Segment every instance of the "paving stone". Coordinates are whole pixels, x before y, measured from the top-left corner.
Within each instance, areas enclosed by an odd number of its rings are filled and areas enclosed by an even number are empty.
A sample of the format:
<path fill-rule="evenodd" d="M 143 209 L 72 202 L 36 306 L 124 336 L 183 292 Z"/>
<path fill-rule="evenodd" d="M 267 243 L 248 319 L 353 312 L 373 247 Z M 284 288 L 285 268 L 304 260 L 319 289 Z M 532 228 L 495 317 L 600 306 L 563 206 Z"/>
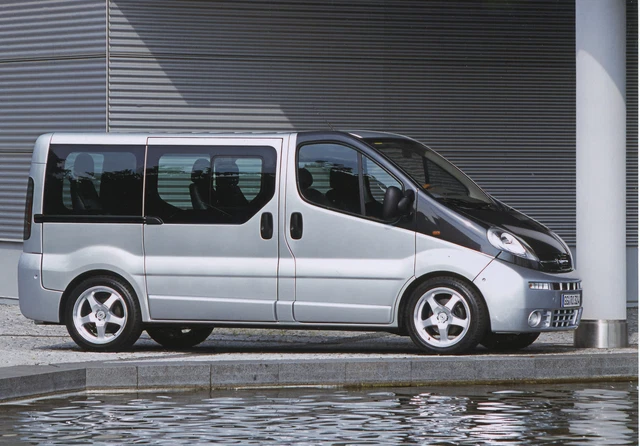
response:
<path fill-rule="evenodd" d="M 212 388 L 229 386 L 266 385 L 273 385 L 278 384 L 279 366 L 277 362 L 236 362 L 232 363 L 211 363 L 211 384 Z"/>
<path fill-rule="evenodd" d="M 179 363 L 177 364 L 154 364 L 148 365 L 146 364 L 137 366 L 138 376 L 138 388 L 177 387 L 200 388 L 211 388 L 211 368 L 209 364 Z"/>
<path fill-rule="evenodd" d="M 47 371 L 43 373 L 33 373 L 3 378 L 0 378 L 0 401 L 12 399 L 31 397 L 55 393 L 75 392 L 84 390 L 86 384 L 85 369 L 67 369 L 65 370 Z"/>
<path fill-rule="evenodd" d="M 633 375 L 638 376 L 638 359 L 637 355 L 622 353 L 610 353 L 612 354 L 598 355 L 593 355 L 590 359 L 590 366 L 594 375 L 599 376 L 612 376 L 612 377 Z"/>
<path fill-rule="evenodd" d="M 530 380 L 535 378 L 534 358 L 512 357 L 507 356 L 503 357 L 495 356 L 491 357 L 476 358 L 474 362 L 475 368 L 475 379 L 481 381 L 521 380 Z"/>
<path fill-rule="evenodd" d="M 126 388 L 138 388 L 138 378 L 137 367 L 132 365 L 127 366 L 107 365 L 93 365 L 86 368 L 86 385 L 87 389 L 103 389 Z"/>
<path fill-rule="evenodd" d="M 453 358 L 449 357 L 432 357 L 415 359 L 411 360 L 411 381 L 413 385 L 422 384 L 428 385 L 434 383 L 473 382 L 476 378 L 476 365 L 473 356 L 470 356 Z"/>
<path fill-rule="evenodd" d="M 293 384 L 306 385 L 345 384 L 346 364 L 342 361 L 330 362 L 308 361 L 302 361 L 300 362 L 283 362 L 279 364 L 279 384 L 284 385 Z"/>
<path fill-rule="evenodd" d="M 591 367 L 591 355 L 551 355 L 549 356 L 537 356 L 534 360 L 535 373 L 534 377 L 538 379 L 568 379 L 591 378 L 596 376 Z"/>
<path fill-rule="evenodd" d="M 368 361 L 351 361 L 346 363 L 345 380 L 346 384 L 377 384 L 382 383 L 391 385 L 394 384 L 406 384 L 411 382 L 411 364 L 409 361 L 397 360 L 372 360 Z"/>

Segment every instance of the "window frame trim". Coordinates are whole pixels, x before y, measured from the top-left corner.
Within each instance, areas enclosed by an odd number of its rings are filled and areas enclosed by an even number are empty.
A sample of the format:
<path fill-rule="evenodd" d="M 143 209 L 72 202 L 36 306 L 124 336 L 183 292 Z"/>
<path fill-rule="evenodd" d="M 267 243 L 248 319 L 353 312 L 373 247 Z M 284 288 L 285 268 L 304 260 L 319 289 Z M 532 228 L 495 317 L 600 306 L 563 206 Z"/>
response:
<path fill-rule="evenodd" d="M 395 226 L 403 219 L 385 220 L 372 217 L 366 215 L 366 211 L 364 203 L 364 186 L 363 165 L 362 156 L 365 156 L 385 171 L 402 186 L 403 194 L 407 189 L 407 184 L 411 184 L 401 178 L 386 165 L 366 151 L 353 144 L 335 139 L 328 139 L 307 140 L 296 144 L 295 155 L 295 180 L 298 197 L 308 204 L 324 209 L 342 214 L 356 217 L 378 223 Z M 300 151 L 304 146 L 314 144 L 334 144 L 346 147 L 354 150 L 357 155 L 359 194 L 360 205 L 361 209 L 359 214 L 324 205 L 310 201 L 303 196 L 301 192 L 299 180 L 299 155 Z M 386 158 L 382 158 L 384 161 L 389 162 Z"/>
<path fill-rule="evenodd" d="M 126 144 L 103 143 L 51 143 L 47 148 L 47 158 L 45 163 L 42 190 L 43 203 L 42 208 L 42 213 L 34 215 L 34 219 L 37 215 L 40 222 L 66 222 L 70 223 L 91 222 L 98 222 L 101 218 L 103 223 L 130 222 L 129 220 L 144 218 L 144 207 L 145 197 L 144 193 L 146 181 L 146 169 L 147 145 L 124 143 Z M 99 153 L 100 148 L 104 150 L 103 154 L 109 152 L 116 152 L 131 153 L 134 157 L 136 161 L 136 170 L 141 169 L 140 175 L 142 184 L 141 191 L 142 196 L 141 201 L 140 215 L 119 215 L 86 213 L 88 214 L 74 214 L 73 208 L 70 210 L 64 206 L 64 196 L 60 197 L 62 206 L 70 212 L 66 213 L 45 213 L 45 205 L 49 172 L 49 165 L 51 161 L 51 155 L 55 149 L 60 148 L 66 149 L 74 146 L 74 150 L 84 153 Z M 138 166 L 138 157 L 134 154 L 133 150 L 142 150 L 142 165 Z M 64 178 L 61 183 L 61 193 L 64 189 Z M 89 152 L 85 148 L 90 148 Z M 102 171 L 101 176 L 105 173 Z M 67 160 L 68 156 L 63 160 Z"/>
<path fill-rule="evenodd" d="M 187 144 L 155 144 L 151 145 L 147 142 L 145 146 L 144 183 L 143 181 L 143 220 L 156 219 L 167 225 L 207 225 L 230 226 L 241 226 L 248 223 L 254 217 L 259 214 L 262 209 L 276 197 L 278 196 L 278 184 L 277 186 L 279 165 L 282 154 L 278 149 L 268 144 L 258 145 L 195 144 L 191 145 Z M 215 158 L 220 157 L 250 158 L 251 157 L 261 159 L 263 172 L 269 158 L 261 154 L 234 154 L 233 151 L 216 154 L 211 153 L 212 149 L 239 150 L 248 148 L 253 150 L 262 149 L 272 149 L 274 158 L 273 173 L 275 184 L 273 194 L 269 200 L 246 221 L 242 223 L 218 222 L 200 222 L 196 221 L 186 222 L 167 222 L 161 215 L 147 215 L 147 194 L 148 170 L 149 150 L 179 150 L 171 153 L 178 155 L 180 154 L 179 149 L 185 147 L 197 149 L 201 149 L 210 156 L 210 168 L 213 169 L 213 165 Z M 158 198 L 163 199 L 159 196 L 158 189 L 157 178 L 160 174 L 157 171 L 155 192 L 158 194 Z M 157 156 L 156 167 L 160 159 L 163 155 Z M 261 175 L 265 175 L 264 171 Z M 183 211 L 186 209 L 179 209 Z"/>

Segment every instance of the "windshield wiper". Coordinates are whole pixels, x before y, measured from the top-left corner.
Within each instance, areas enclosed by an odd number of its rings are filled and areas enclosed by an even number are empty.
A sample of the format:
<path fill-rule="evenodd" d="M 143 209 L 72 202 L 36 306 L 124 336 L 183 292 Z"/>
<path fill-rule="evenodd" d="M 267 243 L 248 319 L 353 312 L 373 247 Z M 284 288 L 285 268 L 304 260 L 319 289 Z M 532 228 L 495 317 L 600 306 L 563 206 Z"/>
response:
<path fill-rule="evenodd" d="M 473 202 L 457 198 L 443 197 L 438 197 L 437 200 L 441 201 L 441 202 L 454 205 L 462 208 L 479 209 L 495 209 L 494 205 L 490 203 L 480 202 Z"/>

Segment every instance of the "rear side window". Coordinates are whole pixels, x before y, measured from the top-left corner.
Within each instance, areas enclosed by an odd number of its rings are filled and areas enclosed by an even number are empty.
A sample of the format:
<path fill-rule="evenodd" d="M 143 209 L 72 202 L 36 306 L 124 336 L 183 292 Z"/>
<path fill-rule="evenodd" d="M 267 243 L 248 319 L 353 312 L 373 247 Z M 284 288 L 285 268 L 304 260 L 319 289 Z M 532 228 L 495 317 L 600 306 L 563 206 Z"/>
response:
<path fill-rule="evenodd" d="M 142 216 L 142 193 L 144 158 L 144 146 L 71 145 L 51 145 L 46 168 L 43 211 L 44 215 L 61 215 Z"/>
<path fill-rule="evenodd" d="M 164 223 L 203 224 L 241 224 L 246 222 L 271 200 L 275 193 L 275 178 L 277 155 L 275 149 L 269 147 L 173 146 L 152 146 L 148 152 L 145 215 L 161 218 Z"/>

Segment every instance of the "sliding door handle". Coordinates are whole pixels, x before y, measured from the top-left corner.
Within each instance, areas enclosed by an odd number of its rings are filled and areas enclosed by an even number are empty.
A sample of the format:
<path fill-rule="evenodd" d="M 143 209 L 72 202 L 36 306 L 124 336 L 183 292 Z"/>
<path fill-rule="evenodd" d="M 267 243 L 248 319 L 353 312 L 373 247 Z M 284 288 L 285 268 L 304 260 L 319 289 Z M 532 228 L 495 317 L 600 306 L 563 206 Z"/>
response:
<path fill-rule="evenodd" d="M 301 238 L 303 233 L 303 221 L 301 213 L 295 212 L 291 214 L 290 230 L 290 234 L 292 238 L 297 240 Z"/>
<path fill-rule="evenodd" d="M 271 239 L 273 235 L 273 217 L 271 213 L 267 212 L 262 214 L 260 224 L 260 233 L 262 238 L 266 240 Z"/>

